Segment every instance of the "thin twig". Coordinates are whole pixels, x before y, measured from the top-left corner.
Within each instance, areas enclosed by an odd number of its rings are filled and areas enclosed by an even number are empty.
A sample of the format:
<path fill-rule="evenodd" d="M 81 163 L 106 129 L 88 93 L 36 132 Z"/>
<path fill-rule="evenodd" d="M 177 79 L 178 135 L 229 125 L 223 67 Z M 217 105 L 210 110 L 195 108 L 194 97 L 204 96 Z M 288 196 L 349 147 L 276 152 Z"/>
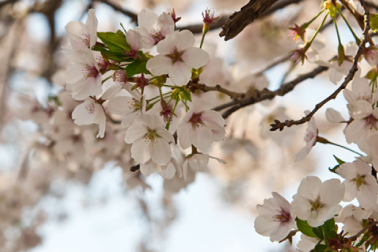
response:
<path fill-rule="evenodd" d="M 130 18 L 132 22 L 138 23 L 137 22 L 137 14 L 136 14 L 133 12 L 123 8 L 118 5 L 112 3 L 111 1 L 107 0 L 92 0 L 92 2 L 96 1 L 102 3 L 103 3 L 109 6 L 114 9 L 114 10 L 122 13 Z"/>
<path fill-rule="evenodd" d="M 305 80 L 315 77 L 329 68 L 324 66 L 320 66 L 305 74 L 300 75 L 295 79 L 282 85 L 281 87 L 274 91 L 266 89 L 261 90 L 255 90 L 249 93 L 247 93 L 246 98 L 238 100 L 237 99 L 225 104 L 218 106 L 213 109 L 219 111 L 226 108 L 231 107 L 221 115 L 226 118 L 236 111 L 244 107 L 266 100 L 270 100 L 278 96 L 283 96 L 291 91 L 299 84 Z"/>
<path fill-rule="evenodd" d="M 353 64 L 348 74 L 345 78 L 343 82 L 332 94 L 322 101 L 315 106 L 315 107 L 307 116 L 303 117 L 299 120 L 287 120 L 284 122 L 280 122 L 279 120 L 275 120 L 275 124 L 271 124 L 271 131 L 274 131 L 278 129 L 281 131 L 286 127 L 290 127 L 293 125 L 299 125 L 307 122 L 311 120 L 311 119 L 318 110 L 331 100 L 336 98 L 339 93 L 346 88 L 346 87 L 353 78 L 358 69 L 358 62 L 360 57 L 363 53 L 363 51 L 368 40 L 368 35 L 370 27 L 370 22 L 369 11 L 364 7 L 365 12 L 364 17 L 365 15 L 365 27 L 363 33 L 363 38 L 358 50 L 354 58 Z"/>

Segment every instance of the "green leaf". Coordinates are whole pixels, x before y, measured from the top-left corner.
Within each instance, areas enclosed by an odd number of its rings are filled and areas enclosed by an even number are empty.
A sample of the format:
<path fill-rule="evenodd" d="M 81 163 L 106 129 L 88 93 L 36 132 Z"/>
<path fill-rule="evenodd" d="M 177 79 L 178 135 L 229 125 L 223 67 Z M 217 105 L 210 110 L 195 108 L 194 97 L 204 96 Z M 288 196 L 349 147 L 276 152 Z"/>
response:
<path fill-rule="evenodd" d="M 378 32 L 378 13 L 376 14 L 371 14 L 370 17 L 370 24 L 371 28 L 374 33 Z"/>
<path fill-rule="evenodd" d="M 328 247 L 326 245 L 322 244 L 317 244 L 314 249 L 313 251 L 316 252 L 321 252 L 326 251 L 324 250 Z"/>
<path fill-rule="evenodd" d="M 313 228 L 313 231 L 314 233 L 317 237 L 318 238 L 322 240 L 324 238 L 323 234 L 323 230 L 321 225 L 320 227 Z"/>
<path fill-rule="evenodd" d="M 301 220 L 297 218 L 296 221 L 297 226 L 299 231 L 303 233 L 304 235 L 315 238 L 318 238 L 318 236 L 314 233 L 313 228 L 306 222 L 308 221 Z"/>
<path fill-rule="evenodd" d="M 326 238 L 330 238 L 331 231 L 334 231 L 335 229 L 335 221 L 332 217 L 332 219 L 326 221 L 322 227 L 323 227 L 324 234 Z"/>
<path fill-rule="evenodd" d="M 333 155 L 335 159 L 338 163 L 340 165 L 346 163 L 340 159 L 334 155 Z"/>
<path fill-rule="evenodd" d="M 122 31 L 118 30 L 116 33 L 110 32 L 98 32 L 97 34 L 99 38 L 109 49 L 109 51 L 115 52 L 119 52 L 128 51 L 129 49 L 129 45 L 127 44 L 125 35 Z"/>
<path fill-rule="evenodd" d="M 129 78 L 137 74 L 139 74 L 143 73 L 147 74 L 149 73 L 147 69 L 146 70 L 146 65 L 147 61 L 134 61 L 126 67 L 126 69 L 127 77 Z"/>

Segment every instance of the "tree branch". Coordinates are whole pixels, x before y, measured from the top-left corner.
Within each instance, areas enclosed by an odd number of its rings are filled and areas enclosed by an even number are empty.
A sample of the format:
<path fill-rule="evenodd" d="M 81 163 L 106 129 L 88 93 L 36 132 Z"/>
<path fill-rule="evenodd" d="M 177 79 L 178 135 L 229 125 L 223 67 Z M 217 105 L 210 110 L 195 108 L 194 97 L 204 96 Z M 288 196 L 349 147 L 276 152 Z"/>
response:
<path fill-rule="evenodd" d="M 348 84 L 353 78 L 358 69 L 358 63 L 359 59 L 362 54 L 369 37 L 370 21 L 369 12 L 364 5 L 365 15 L 364 13 L 365 21 L 365 27 L 363 33 L 363 38 L 358 50 L 354 58 L 353 64 L 348 74 L 345 78 L 343 82 L 332 94 L 322 101 L 316 105 L 314 109 L 306 116 L 301 118 L 300 120 L 287 120 L 284 122 L 280 122 L 279 120 L 275 120 L 275 124 L 271 124 L 271 131 L 274 131 L 278 129 L 281 131 L 286 127 L 290 127 L 293 125 L 297 125 L 305 123 L 311 120 L 315 113 L 329 101 L 336 98 L 339 93 L 344 89 L 345 89 Z M 363 0 L 360 1 L 363 3 Z"/>
<path fill-rule="evenodd" d="M 132 22 L 138 23 L 137 22 L 137 14 L 136 14 L 133 12 L 123 8 L 117 5 L 112 3 L 111 1 L 107 0 L 92 0 L 92 2 L 98 2 L 103 3 L 109 6 L 114 9 L 114 10 L 122 13 L 130 18 Z"/>
<path fill-rule="evenodd" d="M 291 4 L 300 2 L 303 0 L 286 0 L 274 5 L 278 0 L 250 0 L 250 2 L 241 8 L 241 10 L 232 14 L 222 27 L 222 31 L 219 35 L 222 37 L 224 36 L 226 41 L 231 39 L 238 35 L 245 27 L 251 23 L 256 19 L 264 16 L 264 14 L 268 15 L 279 9 L 283 8 Z"/>
<path fill-rule="evenodd" d="M 226 118 L 239 109 L 256 103 L 265 100 L 270 100 L 277 96 L 283 96 L 291 91 L 300 83 L 307 79 L 313 78 L 320 74 L 329 68 L 324 66 L 320 66 L 305 74 L 300 75 L 295 79 L 282 85 L 278 90 L 272 91 L 265 89 L 261 91 L 259 90 L 255 90 L 246 95 L 246 98 L 238 100 L 234 100 L 228 103 L 218 106 L 213 109 L 219 111 L 226 108 L 231 107 L 221 115 Z"/>

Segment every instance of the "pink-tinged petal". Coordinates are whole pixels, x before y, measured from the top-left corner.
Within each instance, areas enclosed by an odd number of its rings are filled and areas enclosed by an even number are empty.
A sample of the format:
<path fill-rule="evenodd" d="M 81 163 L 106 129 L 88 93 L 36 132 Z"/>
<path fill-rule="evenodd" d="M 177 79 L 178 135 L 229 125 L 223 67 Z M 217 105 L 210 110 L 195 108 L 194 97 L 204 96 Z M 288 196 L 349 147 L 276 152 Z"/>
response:
<path fill-rule="evenodd" d="M 159 166 L 157 167 L 157 171 L 163 178 L 168 179 L 172 179 L 176 173 L 176 169 L 174 165 L 170 162 L 165 166 Z"/>
<path fill-rule="evenodd" d="M 209 54 L 205 51 L 199 48 L 192 47 L 187 49 L 186 49 L 184 54 L 182 56 L 183 61 L 189 66 L 192 68 L 198 69 L 199 68 L 206 65 L 208 63 L 209 59 Z"/>
<path fill-rule="evenodd" d="M 133 50 L 138 51 L 140 50 L 142 46 L 141 41 L 141 35 L 133 30 L 128 30 L 126 33 L 126 40 L 127 42 Z"/>
<path fill-rule="evenodd" d="M 339 175 L 345 179 L 350 180 L 356 178 L 358 173 L 356 168 L 355 163 L 345 163 L 341 165 L 340 166 L 336 171 Z"/>
<path fill-rule="evenodd" d="M 80 64 L 73 62 L 68 66 L 68 67 L 65 72 L 65 81 L 69 84 L 74 84 L 84 77 L 82 68 L 84 67 Z"/>
<path fill-rule="evenodd" d="M 270 236 L 270 240 L 273 242 L 274 241 L 280 241 L 286 237 L 288 235 L 292 228 L 290 225 L 286 224 L 281 224 L 275 229 L 273 231 Z"/>
<path fill-rule="evenodd" d="M 188 30 L 183 30 L 176 34 L 176 45 L 178 50 L 180 51 L 185 50 L 190 47 L 193 47 L 195 41 L 193 33 Z"/>
<path fill-rule="evenodd" d="M 350 116 L 351 116 L 355 119 L 362 119 L 372 114 L 372 107 L 370 103 L 364 100 L 357 100 L 353 102 L 348 104 L 347 106 L 349 111 Z"/>
<path fill-rule="evenodd" d="M 89 33 L 90 37 L 90 47 L 92 47 L 96 44 L 97 36 L 97 31 L 98 21 L 95 15 L 95 11 L 94 9 L 90 9 L 88 12 L 88 15 L 85 26 L 88 33 Z"/>
<path fill-rule="evenodd" d="M 274 230 L 278 228 L 279 224 L 279 222 L 275 222 L 267 219 L 261 216 L 259 216 L 255 219 L 254 226 L 256 232 L 264 236 L 270 236 L 270 233 Z"/>
<path fill-rule="evenodd" d="M 357 101 L 358 96 L 356 95 L 357 94 L 348 89 L 345 89 L 344 91 L 344 95 L 345 99 L 349 102 L 347 103 L 351 103 L 355 101 L 356 99 Z"/>
<path fill-rule="evenodd" d="M 165 38 L 168 35 L 174 32 L 175 26 L 174 22 L 171 16 L 172 15 L 170 15 L 166 13 L 162 13 L 158 18 L 158 25 L 157 23 L 158 29 Z"/>
<path fill-rule="evenodd" d="M 190 147 L 192 142 L 192 139 L 191 139 L 189 134 L 187 133 L 191 130 L 192 126 L 188 123 L 183 123 L 185 124 L 180 124 L 177 131 L 178 135 L 178 139 L 181 147 L 184 149 L 186 149 Z"/>
<path fill-rule="evenodd" d="M 172 53 L 176 47 L 176 36 L 178 32 L 178 31 L 175 32 L 167 36 L 164 40 L 160 41 L 157 45 L 157 52 L 164 55 L 167 55 Z"/>
<path fill-rule="evenodd" d="M 189 161 L 188 161 L 191 168 L 197 170 L 202 170 L 206 168 L 208 164 L 209 160 L 209 155 L 205 154 L 194 154 L 193 156 L 189 158 Z"/>
<path fill-rule="evenodd" d="M 125 115 L 123 118 L 121 123 L 121 127 L 126 128 L 127 128 L 135 121 L 136 117 L 137 117 L 139 116 L 135 113 L 131 113 L 133 114 Z"/>
<path fill-rule="evenodd" d="M 172 59 L 169 58 L 163 55 L 158 55 L 148 60 L 146 66 L 147 70 L 149 70 L 150 71 L 152 75 L 157 76 L 170 73 L 172 68 Z"/>
<path fill-rule="evenodd" d="M 152 174 L 156 169 L 156 164 L 154 164 L 154 163 L 150 161 L 151 162 L 149 162 L 145 164 L 140 164 L 140 170 L 143 175 L 147 177 L 148 176 Z"/>
<path fill-rule="evenodd" d="M 345 192 L 343 200 L 344 201 L 348 202 L 353 200 L 356 196 L 357 195 L 357 191 L 356 184 L 353 182 L 349 180 L 345 180 L 343 183 L 345 187 Z"/>
<path fill-rule="evenodd" d="M 357 192 L 357 199 L 361 206 L 365 209 L 375 209 L 377 204 L 376 202 L 377 202 L 378 185 L 375 178 L 373 176 L 369 175 L 370 176 L 365 177 L 365 183 L 366 183 L 363 189 L 358 191 Z"/>
<path fill-rule="evenodd" d="M 171 133 L 164 128 L 160 128 L 162 127 L 156 129 L 156 133 L 167 142 L 174 142 L 174 139 Z"/>
<path fill-rule="evenodd" d="M 200 125 L 199 127 L 193 128 L 189 131 L 189 134 L 192 139 L 192 142 L 194 146 L 201 150 L 206 150 L 210 148 L 212 140 L 211 135 L 212 137 L 212 131 L 209 129 L 205 127 Z"/>
<path fill-rule="evenodd" d="M 297 194 L 309 199 L 314 200 L 318 197 L 318 193 L 320 188 L 321 188 L 322 184 L 321 180 L 317 177 L 313 176 L 308 176 L 302 180 L 298 189 L 298 193 Z"/>
<path fill-rule="evenodd" d="M 149 145 L 145 138 L 140 138 L 142 139 L 137 140 L 132 144 L 131 151 L 131 155 L 133 159 L 134 159 L 141 164 L 145 164 L 151 157 L 149 150 Z"/>
<path fill-rule="evenodd" d="M 332 67 L 329 71 L 329 77 L 332 83 L 333 82 L 335 84 L 336 84 L 342 79 L 343 75 L 343 74 L 337 71 L 333 68 Z"/>
<path fill-rule="evenodd" d="M 353 142 L 357 142 L 363 138 L 365 130 L 365 124 L 364 120 L 354 120 L 346 127 L 344 131 L 345 133 L 346 139 L 349 144 Z"/>
<path fill-rule="evenodd" d="M 122 85 L 118 84 L 116 84 L 112 86 L 105 91 L 101 98 L 104 100 L 109 100 L 114 97 L 118 94 L 119 94 L 122 89 Z"/>
<path fill-rule="evenodd" d="M 138 139 L 144 136 L 148 131 L 146 127 L 140 123 L 136 122 L 130 126 L 127 130 L 124 139 L 126 143 L 130 144 L 134 142 Z"/>
<path fill-rule="evenodd" d="M 182 86 L 187 84 L 191 78 L 192 74 L 191 69 L 191 67 L 182 62 L 177 62 L 173 64 L 171 69 L 169 73 L 169 76 L 175 85 Z"/>
<path fill-rule="evenodd" d="M 95 136 L 98 138 L 103 138 L 105 134 L 106 126 L 106 117 L 104 117 L 103 120 L 102 120 L 98 123 L 99 125 L 99 131 L 97 135 Z"/>
<path fill-rule="evenodd" d="M 161 139 L 160 139 L 154 143 L 151 147 L 151 157 L 152 161 L 156 163 L 158 165 L 166 165 L 169 161 L 171 158 L 171 151 L 168 143 L 165 141 Z"/>
<path fill-rule="evenodd" d="M 337 205 L 344 197 L 345 192 L 345 188 L 344 185 L 342 185 L 340 180 L 336 179 L 331 179 L 324 182 L 322 187 L 321 188 L 319 193 L 323 203 L 330 205 Z"/>
<path fill-rule="evenodd" d="M 304 160 L 302 159 L 306 158 L 309 153 L 309 148 L 308 150 L 307 146 L 304 147 L 296 154 L 294 158 L 294 162 L 298 162 Z"/>
<path fill-rule="evenodd" d="M 149 31 L 153 30 L 154 29 L 158 19 L 158 15 L 149 9 L 143 9 L 138 15 L 138 25 L 141 27 L 145 28 Z"/>
<path fill-rule="evenodd" d="M 81 37 L 85 32 L 85 28 L 84 24 L 78 21 L 70 21 L 65 27 L 66 32 L 69 37 L 72 48 L 73 48 L 76 50 L 83 49 L 87 48 L 87 47 L 83 41 L 83 38 Z"/>
<path fill-rule="evenodd" d="M 132 110 L 132 100 L 130 97 L 122 96 L 117 96 L 119 97 L 115 97 L 110 100 L 109 101 L 107 108 L 108 106 L 109 111 L 117 115 L 124 115 L 129 114 Z"/>
<path fill-rule="evenodd" d="M 345 122 L 346 120 L 342 117 L 341 113 L 335 110 L 336 109 L 328 108 L 326 111 L 326 117 L 328 121 L 332 123 L 336 123 Z"/>
<path fill-rule="evenodd" d="M 94 102 L 92 102 L 90 98 L 79 105 L 73 110 L 72 114 L 72 118 L 77 125 L 85 125 L 92 124 L 94 118 L 98 112 L 97 110 L 96 112 L 96 107 L 94 106 Z"/>

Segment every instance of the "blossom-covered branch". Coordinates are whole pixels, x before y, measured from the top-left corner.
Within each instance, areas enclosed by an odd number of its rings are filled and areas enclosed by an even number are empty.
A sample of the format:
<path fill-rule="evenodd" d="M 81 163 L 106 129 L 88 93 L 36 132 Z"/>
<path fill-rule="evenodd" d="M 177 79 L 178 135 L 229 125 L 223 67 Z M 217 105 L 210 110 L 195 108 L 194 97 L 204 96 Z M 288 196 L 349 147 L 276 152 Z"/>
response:
<path fill-rule="evenodd" d="M 353 80 L 354 76 L 358 69 L 358 62 L 365 49 L 365 45 L 368 41 L 369 36 L 368 35 L 370 28 L 370 20 L 369 11 L 365 8 L 365 27 L 363 33 L 363 37 L 362 42 L 359 46 L 359 48 L 354 58 L 353 64 L 351 69 L 350 69 L 348 74 L 345 78 L 343 82 L 332 94 L 322 101 L 316 105 L 314 109 L 310 113 L 298 120 L 287 120 L 281 123 L 279 120 L 275 120 L 275 123 L 271 125 L 271 131 L 274 131 L 278 129 L 281 131 L 286 127 L 290 127 L 293 125 L 299 125 L 307 122 L 311 120 L 315 113 L 329 101 L 336 98 L 339 93 L 346 88 L 349 82 Z"/>

